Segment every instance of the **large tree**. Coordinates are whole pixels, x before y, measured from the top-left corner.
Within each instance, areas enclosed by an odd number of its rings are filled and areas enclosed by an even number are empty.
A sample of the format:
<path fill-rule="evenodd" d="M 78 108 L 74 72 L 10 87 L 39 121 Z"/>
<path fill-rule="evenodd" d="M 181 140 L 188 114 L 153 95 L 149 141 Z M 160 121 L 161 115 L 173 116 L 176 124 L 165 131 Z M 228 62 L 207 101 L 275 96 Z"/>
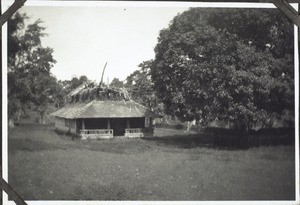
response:
<path fill-rule="evenodd" d="M 39 112 L 41 118 L 40 122 L 43 123 L 45 118 L 44 114 L 49 102 L 52 102 L 54 95 L 50 94 L 56 92 L 56 97 L 58 92 L 56 79 L 51 74 L 50 70 L 56 61 L 53 58 L 53 49 L 42 46 L 42 42 L 41 40 L 46 34 L 44 33 L 45 27 L 41 26 L 42 21 L 38 20 L 30 24 L 25 23 L 28 18 L 25 14 L 16 13 L 12 19 L 8 23 L 8 107 L 9 125 L 13 127 L 13 120 L 18 117 L 20 112 L 28 107 L 32 107 Z"/>
<path fill-rule="evenodd" d="M 293 114 L 294 96 L 293 86 L 294 82 L 293 69 L 293 26 L 278 11 L 270 9 L 259 10 L 249 9 L 205 9 L 193 8 L 175 17 L 168 28 L 161 30 L 155 50 L 156 55 L 151 68 L 151 74 L 155 89 L 159 98 L 164 102 L 167 114 L 174 115 L 183 120 L 201 119 L 205 123 L 218 119 L 224 121 L 229 121 L 239 125 L 247 130 L 251 123 L 262 121 L 272 113 L 282 113 L 288 110 Z"/>

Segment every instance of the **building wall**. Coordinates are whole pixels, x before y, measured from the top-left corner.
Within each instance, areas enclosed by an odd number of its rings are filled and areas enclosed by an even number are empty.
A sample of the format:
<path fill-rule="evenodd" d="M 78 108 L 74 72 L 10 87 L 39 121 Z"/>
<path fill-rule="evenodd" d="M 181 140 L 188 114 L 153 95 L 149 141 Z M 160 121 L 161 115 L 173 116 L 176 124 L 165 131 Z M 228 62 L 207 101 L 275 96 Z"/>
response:
<path fill-rule="evenodd" d="M 65 125 L 65 119 L 63 118 L 55 117 L 55 126 L 57 130 L 67 132 L 69 131 L 69 127 Z"/>
<path fill-rule="evenodd" d="M 76 134 L 76 120 L 74 119 L 68 119 L 56 117 L 55 120 L 55 125 L 56 129 L 58 129 L 60 131 L 67 132 L 71 133 Z"/>
<path fill-rule="evenodd" d="M 122 130 L 122 135 L 125 135 L 125 137 L 133 138 L 138 137 L 153 136 L 152 119 L 150 118 L 118 118 L 114 118 L 109 120 L 110 121 L 109 125 L 111 127 L 109 128 L 114 130 L 114 137 L 119 128 L 120 134 Z M 107 119 L 69 119 L 57 117 L 55 119 L 55 126 L 57 130 L 74 134 L 80 134 L 79 131 L 82 127 L 82 120 L 86 121 L 85 122 L 85 129 L 107 129 Z M 141 128 L 143 131 L 139 133 L 130 133 L 126 134 L 125 131 L 126 128 Z M 82 138 L 95 138 L 94 136 L 90 135 L 89 137 L 85 136 Z M 101 121 L 105 122 L 104 124 L 98 123 Z M 104 128 L 100 126 L 103 124 Z M 124 123 L 120 123 L 121 121 L 123 122 L 124 120 Z M 112 137 L 109 134 L 109 138 Z M 93 127 L 93 122 L 95 126 Z M 97 125 L 98 127 L 94 127 Z M 128 121 L 127 123 L 125 122 Z"/>
<path fill-rule="evenodd" d="M 69 122 L 70 133 L 76 134 L 76 119 L 70 119 Z"/>

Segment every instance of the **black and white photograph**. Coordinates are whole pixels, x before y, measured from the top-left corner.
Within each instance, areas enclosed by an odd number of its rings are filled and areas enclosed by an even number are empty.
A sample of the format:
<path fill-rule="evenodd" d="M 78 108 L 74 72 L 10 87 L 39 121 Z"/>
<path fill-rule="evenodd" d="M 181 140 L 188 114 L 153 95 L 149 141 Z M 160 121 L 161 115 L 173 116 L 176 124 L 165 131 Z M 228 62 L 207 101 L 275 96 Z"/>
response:
<path fill-rule="evenodd" d="M 2 89 L 3 95 L 2 134 L 2 177 L 26 203 L 81 204 L 92 202 L 115 204 L 130 203 L 135 204 L 152 203 L 182 203 L 205 204 L 205 202 L 228 203 L 251 202 L 260 204 L 295 204 L 299 203 L 299 142 L 298 138 L 299 76 L 297 26 L 273 4 L 252 4 L 177 2 L 32 2 L 28 1 L 2 26 L 2 60 Z M 8 195 L 6 202 L 13 202 Z"/>

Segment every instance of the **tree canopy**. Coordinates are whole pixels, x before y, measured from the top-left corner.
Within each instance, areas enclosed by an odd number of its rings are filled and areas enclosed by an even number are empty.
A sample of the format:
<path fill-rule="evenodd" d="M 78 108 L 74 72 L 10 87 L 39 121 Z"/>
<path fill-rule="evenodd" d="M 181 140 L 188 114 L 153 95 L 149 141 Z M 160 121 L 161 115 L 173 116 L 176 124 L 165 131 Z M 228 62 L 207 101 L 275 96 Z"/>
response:
<path fill-rule="evenodd" d="M 42 26 L 42 21 L 38 19 L 34 23 L 28 24 L 25 23 L 28 18 L 26 14 L 16 13 L 11 20 L 8 21 L 8 103 L 8 113 L 10 120 L 12 120 L 17 117 L 20 111 L 30 107 L 38 111 L 41 117 L 40 122 L 45 124 L 45 111 L 49 103 L 54 102 L 59 96 L 60 89 L 55 78 L 50 71 L 53 66 L 56 62 L 53 57 L 53 49 L 43 46 L 41 39 L 46 35 L 44 32 L 46 28 Z"/>
<path fill-rule="evenodd" d="M 126 81 L 125 86 L 128 90 L 131 95 L 131 98 L 135 101 L 142 104 L 151 110 L 157 113 L 161 112 L 162 110 L 162 105 L 160 104 L 158 99 L 154 90 L 153 83 L 152 83 L 150 70 L 153 62 L 152 60 L 148 60 L 143 62 L 138 65 L 139 69 L 135 71 L 126 78 Z"/>
<path fill-rule="evenodd" d="M 279 114 L 285 112 L 293 113 L 294 105 L 293 32 L 293 25 L 275 9 L 209 9 L 193 8 L 183 13 L 178 15 L 173 19 L 168 28 L 164 29 L 160 32 L 155 50 L 155 58 L 151 66 L 151 75 L 155 90 L 165 106 L 167 114 L 173 115 L 182 120 L 202 119 L 206 123 L 216 119 L 249 125 L 249 123 L 261 122 L 267 119 L 268 115 L 275 113 Z"/>
<path fill-rule="evenodd" d="M 59 83 L 63 89 L 64 95 L 66 96 L 72 91 L 78 87 L 86 83 L 88 84 L 92 83 L 91 80 L 90 80 L 84 75 L 80 76 L 79 78 L 74 76 L 71 80 L 67 80 L 59 81 Z"/>
<path fill-rule="evenodd" d="M 117 78 L 113 78 L 113 79 L 110 84 L 109 86 L 116 88 L 122 88 L 124 85 L 122 81 L 121 81 Z"/>

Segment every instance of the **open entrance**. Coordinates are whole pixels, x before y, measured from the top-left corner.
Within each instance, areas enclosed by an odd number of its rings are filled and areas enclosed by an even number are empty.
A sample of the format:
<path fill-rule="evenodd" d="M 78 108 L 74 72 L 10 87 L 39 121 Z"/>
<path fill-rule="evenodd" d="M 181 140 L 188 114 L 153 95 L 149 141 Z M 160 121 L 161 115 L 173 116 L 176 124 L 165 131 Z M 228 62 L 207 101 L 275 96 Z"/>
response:
<path fill-rule="evenodd" d="M 114 136 L 124 136 L 125 132 L 125 130 L 127 127 L 127 119 L 125 118 L 113 118 L 111 119 L 110 120 L 110 126 L 112 130 L 113 128 L 113 132 Z"/>

